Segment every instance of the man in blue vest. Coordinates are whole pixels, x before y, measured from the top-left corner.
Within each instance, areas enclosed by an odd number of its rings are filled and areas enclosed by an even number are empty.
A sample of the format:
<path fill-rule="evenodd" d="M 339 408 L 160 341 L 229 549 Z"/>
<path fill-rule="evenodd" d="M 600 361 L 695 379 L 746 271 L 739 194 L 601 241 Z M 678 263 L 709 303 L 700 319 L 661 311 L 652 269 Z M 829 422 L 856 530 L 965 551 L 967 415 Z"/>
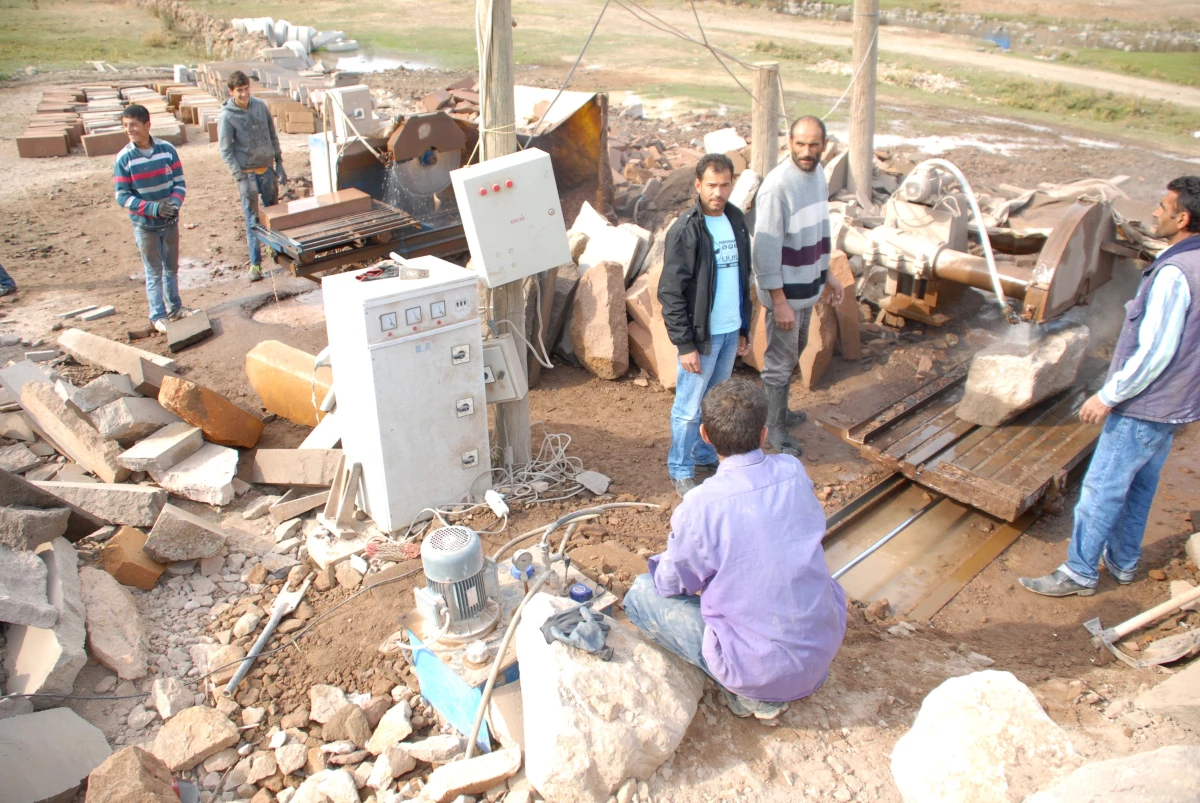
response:
<path fill-rule="evenodd" d="M 1084 480 L 1066 561 L 1049 576 L 1019 580 L 1025 588 L 1045 596 L 1094 595 L 1101 562 L 1119 584 L 1132 583 L 1140 560 L 1144 531 L 1162 467 L 1168 457 L 1174 433 L 1181 425 L 1200 420 L 1200 176 L 1184 176 L 1171 181 L 1155 213 L 1156 236 L 1168 240 L 1169 246 L 1145 271 L 1136 297 L 1126 305 L 1126 314 L 1105 385 L 1082 406 L 1081 421 L 1104 426 Z"/>

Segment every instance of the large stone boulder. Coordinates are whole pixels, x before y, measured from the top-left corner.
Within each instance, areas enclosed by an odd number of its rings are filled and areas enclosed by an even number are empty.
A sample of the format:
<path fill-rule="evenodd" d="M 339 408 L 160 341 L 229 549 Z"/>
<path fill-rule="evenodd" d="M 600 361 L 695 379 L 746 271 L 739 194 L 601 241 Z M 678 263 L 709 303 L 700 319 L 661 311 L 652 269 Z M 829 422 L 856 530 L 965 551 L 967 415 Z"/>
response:
<path fill-rule="evenodd" d="M 1009 672 L 989 670 L 947 680 L 925 698 L 911 730 L 899 739 L 891 755 L 892 774 L 905 803 L 930 803 L 934 801 L 971 801 L 975 803 L 1003 803 L 1019 801 L 1047 781 L 1069 773 L 1082 762 L 1063 730 L 1048 717 L 1031 691 Z"/>
<path fill-rule="evenodd" d="M 998 426 L 1017 414 L 1072 386 L 1075 382 L 1087 350 L 1090 330 L 1085 326 L 1073 325 L 1040 335 L 1033 330 L 1012 333 L 1008 339 L 978 352 L 973 359 L 966 382 L 964 397 L 955 410 L 960 419 L 983 426 Z"/>
<path fill-rule="evenodd" d="M 627 371 L 629 366 L 628 334 L 624 279 L 622 266 L 615 262 L 602 262 L 583 272 L 575 292 L 570 329 L 575 358 L 588 370 L 602 379 L 611 380 L 617 379 Z"/>
<path fill-rule="evenodd" d="M 528 603 L 516 633 L 516 648 L 522 671 L 526 774 L 533 786 L 551 803 L 604 803 L 627 778 L 645 779 L 675 751 L 695 713 L 703 689 L 701 671 L 654 645 L 635 629 L 612 622 L 607 644 L 615 649 L 611 662 L 555 642 L 548 645 L 539 628 L 549 616 L 574 604 L 569 600 L 539 594 Z"/>
<path fill-rule="evenodd" d="M 114 753 L 92 772 L 89 778 L 86 803 L 171 803 L 177 803 L 180 799 L 174 790 L 170 771 L 160 759 L 138 746 L 131 746 Z"/>
<path fill-rule="evenodd" d="M 1200 747 L 1175 745 L 1131 756 L 1087 764 L 1049 787 L 1027 798 L 1025 803 L 1194 803 L 1200 799 Z"/>
<path fill-rule="evenodd" d="M 126 680 L 140 679 L 147 674 L 148 642 L 132 595 L 110 575 L 102 570 L 83 566 L 79 571 L 82 595 L 86 611 L 88 646 L 94 658 Z"/>
<path fill-rule="evenodd" d="M 237 727 L 225 716 L 214 709 L 203 706 L 193 706 L 182 711 L 167 722 L 159 731 L 150 751 L 173 772 L 190 769 L 202 761 L 226 748 L 236 745 L 239 739 Z"/>

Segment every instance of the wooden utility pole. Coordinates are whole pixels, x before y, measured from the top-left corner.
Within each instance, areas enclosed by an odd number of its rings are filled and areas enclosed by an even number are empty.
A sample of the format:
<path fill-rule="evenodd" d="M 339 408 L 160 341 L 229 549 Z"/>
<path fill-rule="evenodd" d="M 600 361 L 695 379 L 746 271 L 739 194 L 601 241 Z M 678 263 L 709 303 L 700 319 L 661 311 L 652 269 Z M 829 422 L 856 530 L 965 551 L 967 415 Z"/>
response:
<path fill-rule="evenodd" d="M 849 156 L 850 180 L 860 206 L 866 210 L 873 210 L 872 188 L 874 165 L 874 142 L 878 46 L 879 0 L 854 0 L 853 66 L 858 72 L 851 95 Z"/>
<path fill-rule="evenodd" d="M 779 62 L 759 62 L 754 64 L 754 99 L 752 110 L 752 134 L 750 167 L 760 178 L 764 178 L 778 164 L 780 123 L 784 113 L 781 104 Z"/>
<path fill-rule="evenodd" d="M 479 57 L 481 109 L 480 124 L 480 160 L 484 161 L 514 153 L 517 149 L 515 125 L 514 71 L 512 31 L 511 0 L 477 0 L 476 20 Z M 532 458 L 528 396 L 522 400 L 496 405 L 495 426 L 497 441 L 506 463 L 521 464 L 530 462 Z M 492 318 L 509 321 L 513 332 L 522 336 L 526 334 L 524 280 L 518 280 L 492 289 Z"/>

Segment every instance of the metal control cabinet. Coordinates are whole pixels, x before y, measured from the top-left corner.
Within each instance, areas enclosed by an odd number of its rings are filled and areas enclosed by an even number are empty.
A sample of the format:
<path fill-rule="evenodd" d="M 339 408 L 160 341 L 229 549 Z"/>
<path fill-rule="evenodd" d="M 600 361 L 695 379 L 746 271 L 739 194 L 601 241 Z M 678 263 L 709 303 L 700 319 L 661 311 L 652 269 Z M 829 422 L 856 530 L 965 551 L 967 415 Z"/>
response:
<path fill-rule="evenodd" d="M 453 171 L 451 179 L 473 262 L 480 276 L 489 287 L 495 287 L 571 262 L 571 256 L 550 156 L 536 148 L 528 149 Z"/>
<path fill-rule="evenodd" d="M 339 424 L 347 467 L 358 461 L 362 466 L 362 507 L 385 533 L 407 528 L 423 508 L 479 496 L 491 486 L 486 402 L 476 274 L 432 256 L 408 260 L 411 267 L 428 269 L 428 278 L 408 279 L 397 277 L 358 282 L 358 271 L 323 278 L 322 284 Z"/>

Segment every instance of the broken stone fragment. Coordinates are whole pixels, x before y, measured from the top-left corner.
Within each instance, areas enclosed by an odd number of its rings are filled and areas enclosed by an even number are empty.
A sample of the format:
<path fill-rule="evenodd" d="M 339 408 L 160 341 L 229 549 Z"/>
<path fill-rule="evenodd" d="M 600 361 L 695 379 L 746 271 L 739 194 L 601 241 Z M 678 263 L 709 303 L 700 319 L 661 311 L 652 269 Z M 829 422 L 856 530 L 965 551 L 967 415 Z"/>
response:
<path fill-rule="evenodd" d="M 242 409 L 221 395 L 188 380 L 172 376 L 163 379 L 158 398 L 161 405 L 182 419 L 201 429 L 207 441 L 224 446 L 250 448 L 256 445 L 264 429 L 262 420 Z"/>
<path fill-rule="evenodd" d="M 136 527 L 152 527 L 167 501 L 167 494 L 163 489 L 119 483 L 72 482 L 38 482 L 37 486 L 108 523 Z"/>
<path fill-rule="evenodd" d="M 316 684 L 309 689 L 310 706 L 310 718 L 323 725 L 331 720 L 338 711 L 345 706 L 350 704 L 344 692 L 339 688 L 323 684 Z"/>
<path fill-rule="evenodd" d="M 181 423 L 179 418 L 162 407 L 155 399 L 121 397 L 89 413 L 89 417 L 101 436 L 109 440 L 120 441 L 134 441 L 151 435 L 166 426 Z"/>
<path fill-rule="evenodd" d="M 119 455 L 118 460 L 121 464 L 133 471 L 165 471 L 194 454 L 204 445 L 203 435 L 200 429 L 182 421 L 164 427 Z"/>
<path fill-rule="evenodd" d="M 120 483 L 129 477 L 130 471 L 118 463 L 117 458 L 121 451 L 117 444 L 104 439 L 89 422 L 74 412 L 59 398 L 51 385 L 41 382 L 29 382 L 22 388 L 20 401 L 22 406 L 40 429 L 44 432 L 73 460 L 86 468 L 106 483 Z"/>
<path fill-rule="evenodd" d="M 201 559 L 216 556 L 226 544 L 227 536 L 217 525 L 168 503 L 163 508 L 149 535 L 144 550 L 153 560 L 163 563 Z"/>
<path fill-rule="evenodd" d="M 214 709 L 203 706 L 193 706 L 182 711 L 167 722 L 159 731 L 150 750 L 173 772 L 191 769 L 205 759 L 238 743 L 238 730 L 229 719 Z"/>
<path fill-rule="evenodd" d="M 88 789 L 85 803 L 170 803 L 178 803 L 180 797 L 175 793 L 171 773 L 162 761 L 149 752 L 138 746 L 131 746 L 114 753 L 92 772 L 88 779 Z"/>
<path fill-rule="evenodd" d="M 232 482 L 237 470 L 238 454 L 236 450 L 209 443 L 204 445 L 190 456 L 165 470 L 150 470 L 151 477 L 164 489 L 175 495 L 214 506 L 224 506 L 233 501 L 235 494 Z"/>
<path fill-rule="evenodd" d="M 18 550 L 33 551 L 42 543 L 46 543 L 62 535 L 66 531 L 71 512 L 69 508 L 57 508 L 47 509 L 6 506 L 0 509 L 0 542 Z"/>
<path fill-rule="evenodd" d="M 144 551 L 148 536 L 140 530 L 130 527 L 122 527 L 116 534 L 106 542 L 101 554 L 103 568 L 121 584 L 145 590 L 153 589 L 166 567 L 150 558 Z"/>
<path fill-rule="evenodd" d="M 378 756 L 386 750 L 407 738 L 414 731 L 411 724 L 412 708 L 406 700 L 395 705 L 383 716 L 366 746 L 372 754 Z"/>
<path fill-rule="evenodd" d="M 43 628 L 53 627 L 58 617 L 58 612 L 48 599 L 47 584 L 48 571 L 45 563 L 33 553 L 25 550 L 14 550 L 5 544 L 0 544 L 0 622 Z"/>
<path fill-rule="evenodd" d="M 47 801 L 72 800 L 81 782 L 110 756 L 111 750 L 103 733 L 66 706 L 33 713 L 0 719 L 0 777 L 4 786 L 0 797 L 7 801 Z"/>
<path fill-rule="evenodd" d="M 79 573 L 83 600 L 85 605 L 89 651 L 94 658 L 126 680 L 137 680 L 147 675 L 148 643 L 132 594 L 107 573 L 91 567 L 81 567 Z"/>
<path fill-rule="evenodd" d="M 624 282 L 621 266 L 614 262 L 603 262 L 584 272 L 575 291 L 570 328 L 574 354 L 583 366 L 601 379 L 613 380 L 623 375 L 629 366 L 628 333 Z"/>
<path fill-rule="evenodd" d="M 520 770 L 522 761 L 521 751 L 517 748 L 507 748 L 471 758 L 446 764 L 434 770 L 421 794 L 438 803 L 448 803 L 461 795 L 472 795 L 485 792 L 514 775 Z"/>

